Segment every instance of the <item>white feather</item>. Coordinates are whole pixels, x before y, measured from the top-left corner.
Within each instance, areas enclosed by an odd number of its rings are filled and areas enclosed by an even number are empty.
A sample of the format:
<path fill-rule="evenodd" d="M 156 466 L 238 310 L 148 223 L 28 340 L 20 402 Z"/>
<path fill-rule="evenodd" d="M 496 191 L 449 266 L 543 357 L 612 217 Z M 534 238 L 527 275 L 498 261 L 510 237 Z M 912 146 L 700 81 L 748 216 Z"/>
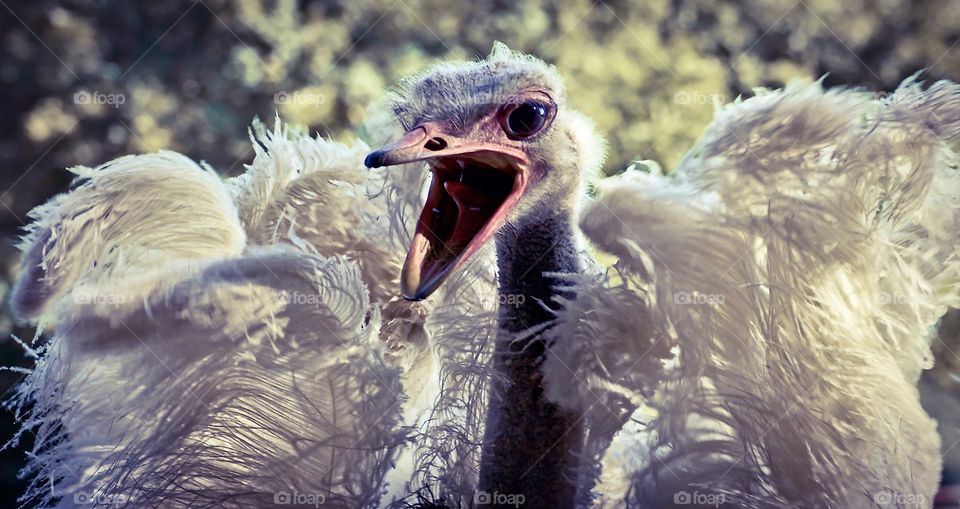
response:
<path fill-rule="evenodd" d="M 45 505 L 80 506 L 91 497 L 170 507 L 262 505 L 285 493 L 324 498 L 325 502 L 348 507 L 375 506 L 381 495 L 383 477 L 406 434 L 400 423 L 402 395 L 398 370 L 385 364 L 379 309 L 371 306 L 360 268 L 354 262 L 298 249 L 297 236 L 318 231 L 311 223 L 267 248 L 243 247 L 242 217 L 251 239 L 258 239 L 270 218 L 273 193 L 249 192 L 239 199 L 240 216 L 217 178 L 175 156 L 164 154 L 124 158 L 87 174 L 89 182 L 38 210 L 36 231 L 45 226 L 56 234 L 26 238 L 27 252 L 59 253 L 58 262 L 38 267 L 47 277 L 21 281 L 22 292 L 32 292 L 31 283 L 49 286 L 45 305 L 57 326 L 36 369 L 19 389 L 19 409 L 28 415 L 23 431 L 38 435 L 27 471 L 36 479 L 24 499 Z M 337 158 L 344 148 L 294 140 L 274 143 L 271 154 L 259 153 L 254 166 L 295 153 L 335 175 L 346 170 Z M 318 178 L 313 195 L 339 207 L 351 197 Z M 303 176 L 285 181 L 279 192 L 290 202 Z M 252 172 L 247 179 L 252 188 L 263 181 L 262 173 Z M 384 273 L 383 267 L 369 265 L 368 280 Z M 84 229 L 69 229 L 82 214 Z"/>
<path fill-rule="evenodd" d="M 423 195 L 423 164 L 367 172 L 360 163 L 367 145 L 343 146 L 278 124 L 270 131 L 256 123 L 250 135 L 257 155 L 245 174 L 224 184 L 214 174 L 173 153 L 122 158 L 94 170 L 76 170 L 88 181 L 39 208 L 24 243 L 24 272 L 12 297 L 20 317 L 55 324 L 51 341 L 33 353 L 41 358 L 14 401 L 26 432 L 38 435 L 25 474 L 33 480 L 24 502 L 70 507 L 78 495 L 126 497 L 137 507 L 252 506 L 272 503 L 277 493 L 323 496 L 326 503 L 346 507 L 376 506 L 416 493 L 469 505 L 476 486 L 497 307 L 492 248 L 485 248 L 426 303 L 408 303 L 394 297 L 405 247 Z M 931 498 L 940 472 L 936 426 L 919 405 L 917 378 L 930 365 L 929 330 L 949 306 L 960 306 L 960 261 L 956 255 L 960 202 L 956 154 L 947 145 L 960 139 L 960 89 L 943 82 L 926 89 L 909 80 L 887 102 L 874 101 L 865 93 L 796 85 L 725 107 L 672 177 L 631 171 L 606 181 L 579 221 L 586 236 L 619 259 L 609 274 L 557 275 L 557 284 L 577 289 L 546 334 L 555 341 L 544 364 L 547 393 L 555 402 L 587 414 L 587 444 L 579 477 L 581 505 L 669 507 L 680 492 L 722 496 L 728 504 L 749 507 L 865 507 L 882 491 Z"/>
<path fill-rule="evenodd" d="M 857 91 L 822 91 L 818 85 L 794 85 L 725 107 L 672 177 L 631 173 L 602 184 L 600 199 L 586 210 L 580 224 L 590 240 L 619 257 L 618 265 L 636 289 L 616 299 L 592 282 L 580 282 L 578 295 L 590 304 L 572 303 L 556 332 L 567 337 L 582 329 L 585 344 L 553 350 L 562 356 L 546 374 L 559 387 L 577 389 L 557 396 L 559 402 L 582 409 L 597 399 L 621 398 L 638 403 L 657 385 L 656 417 L 647 429 L 647 451 L 636 451 L 639 460 L 624 468 L 624 448 L 638 450 L 637 442 L 619 438 L 606 455 L 603 483 L 596 488 L 598 506 L 634 505 L 663 507 L 693 502 L 751 507 L 871 507 L 891 493 L 906 505 L 930 506 L 940 477 L 937 427 L 920 406 L 917 387 L 920 370 L 930 366 L 929 341 L 932 326 L 960 296 L 960 259 L 956 256 L 960 197 L 956 155 L 948 146 L 960 138 L 960 86 L 940 82 L 926 91 L 908 80 L 886 104 Z M 679 357 L 665 373 L 657 362 L 664 351 L 657 341 L 678 345 Z M 598 362 L 592 351 L 621 351 L 626 359 Z M 646 376 L 598 367 L 636 363 Z M 569 372 L 554 367 L 562 363 L 575 368 L 577 385 L 570 384 Z"/>

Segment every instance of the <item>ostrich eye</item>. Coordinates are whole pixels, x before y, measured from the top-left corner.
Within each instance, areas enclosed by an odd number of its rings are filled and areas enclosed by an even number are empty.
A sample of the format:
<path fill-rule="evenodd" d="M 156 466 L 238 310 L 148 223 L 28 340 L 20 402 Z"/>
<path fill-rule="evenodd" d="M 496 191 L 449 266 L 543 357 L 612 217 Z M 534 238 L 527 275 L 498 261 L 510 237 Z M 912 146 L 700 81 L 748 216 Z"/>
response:
<path fill-rule="evenodd" d="M 548 106 L 542 103 L 535 101 L 526 101 L 507 109 L 505 114 L 501 121 L 502 127 L 508 136 L 517 139 L 527 138 L 541 131 L 546 124 L 550 113 Z"/>

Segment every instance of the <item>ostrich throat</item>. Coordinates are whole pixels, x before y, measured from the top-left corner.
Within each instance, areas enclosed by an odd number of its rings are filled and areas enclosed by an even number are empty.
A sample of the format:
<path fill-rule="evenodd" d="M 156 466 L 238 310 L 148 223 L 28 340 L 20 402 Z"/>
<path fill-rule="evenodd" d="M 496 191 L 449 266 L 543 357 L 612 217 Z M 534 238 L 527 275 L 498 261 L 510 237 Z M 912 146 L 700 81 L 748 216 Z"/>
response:
<path fill-rule="evenodd" d="M 551 322 L 554 317 L 548 306 L 554 306 L 556 279 L 549 276 L 551 272 L 574 273 L 581 270 L 574 234 L 572 208 L 561 208 L 532 214 L 515 224 L 505 226 L 496 236 L 500 295 L 499 326 L 494 361 L 497 376 L 491 383 L 491 387 L 480 479 L 481 488 L 489 493 L 524 494 L 525 507 L 572 508 L 575 497 L 576 460 L 584 436 L 579 416 L 547 400 L 544 389 L 541 367 L 546 346 L 540 333 L 516 342 L 517 333 Z"/>

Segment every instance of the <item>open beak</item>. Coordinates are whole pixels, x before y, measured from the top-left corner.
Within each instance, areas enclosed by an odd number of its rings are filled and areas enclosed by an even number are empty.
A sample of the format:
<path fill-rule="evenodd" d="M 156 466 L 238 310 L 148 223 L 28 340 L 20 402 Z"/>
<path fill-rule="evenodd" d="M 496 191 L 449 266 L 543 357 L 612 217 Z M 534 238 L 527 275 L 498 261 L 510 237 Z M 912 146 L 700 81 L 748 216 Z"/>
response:
<path fill-rule="evenodd" d="M 426 161 L 432 173 L 432 180 L 426 201 L 417 223 L 412 243 L 406 257 L 401 276 L 401 294 L 407 300 L 422 300 L 436 290 L 446 277 L 458 268 L 484 244 L 503 224 L 507 215 L 525 191 L 529 175 L 529 160 L 525 153 L 513 147 L 476 141 L 449 135 L 438 123 L 424 123 L 412 129 L 397 141 L 371 153 L 365 158 L 365 165 L 370 168 Z"/>

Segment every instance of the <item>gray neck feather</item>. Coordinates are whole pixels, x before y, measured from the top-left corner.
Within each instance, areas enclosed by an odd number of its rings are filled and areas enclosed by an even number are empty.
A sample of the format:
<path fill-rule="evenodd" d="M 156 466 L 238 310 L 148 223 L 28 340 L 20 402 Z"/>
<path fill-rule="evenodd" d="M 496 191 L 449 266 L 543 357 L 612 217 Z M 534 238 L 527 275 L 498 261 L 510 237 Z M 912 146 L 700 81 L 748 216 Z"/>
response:
<path fill-rule="evenodd" d="M 480 478 L 480 489 L 492 493 L 523 495 L 526 499 L 523 507 L 570 508 L 574 507 L 577 458 L 582 446 L 583 432 L 579 416 L 548 401 L 544 393 L 540 368 L 545 346 L 539 333 L 522 341 L 514 341 L 516 333 L 551 322 L 553 315 L 544 305 L 553 306 L 555 279 L 544 275 L 551 272 L 578 272 L 580 268 L 571 210 L 555 210 L 541 213 L 516 225 L 506 225 L 497 236 L 500 305 L 499 326 L 494 365 L 497 376 L 492 380 Z"/>

